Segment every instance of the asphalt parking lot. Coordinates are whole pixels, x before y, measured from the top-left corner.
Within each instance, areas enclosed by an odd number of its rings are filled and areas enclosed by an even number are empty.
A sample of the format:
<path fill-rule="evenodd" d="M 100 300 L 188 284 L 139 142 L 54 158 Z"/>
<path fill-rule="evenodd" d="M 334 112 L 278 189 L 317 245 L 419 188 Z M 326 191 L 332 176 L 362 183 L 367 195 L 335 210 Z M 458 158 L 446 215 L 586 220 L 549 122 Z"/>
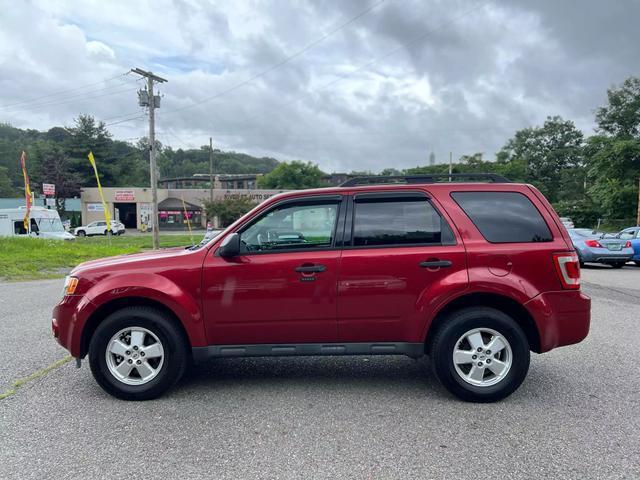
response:
<path fill-rule="evenodd" d="M 508 478 L 513 479 L 640 478 L 640 268 L 629 265 L 620 271 L 598 266 L 583 270 L 583 290 L 593 298 L 592 331 L 584 343 L 533 356 L 529 376 L 521 388 L 507 400 L 491 405 L 466 404 L 454 399 L 440 387 L 428 369 L 428 361 L 394 357 L 224 359 L 196 367 L 175 391 L 157 401 L 137 403 L 119 401 L 105 394 L 93 380 L 86 362 L 79 371 L 70 362 L 30 381 L 0 401 L 0 478 L 284 478 Z M 0 393 L 10 391 L 12 383 L 56 362 L 67 354 L 49 335 L 50 310 L 61 294 L 62 280 L 0 284 Z"/>

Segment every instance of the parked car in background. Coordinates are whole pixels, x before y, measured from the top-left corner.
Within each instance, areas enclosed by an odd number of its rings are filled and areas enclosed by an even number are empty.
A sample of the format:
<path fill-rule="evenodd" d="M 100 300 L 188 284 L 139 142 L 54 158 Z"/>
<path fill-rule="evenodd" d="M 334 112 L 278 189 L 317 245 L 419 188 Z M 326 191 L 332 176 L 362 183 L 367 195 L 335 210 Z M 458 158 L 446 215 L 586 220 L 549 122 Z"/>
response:
<path fill-rule="evenodd" d="M 574 224 L 571 218 L 567 217 L 560 217 L 560 219 L 563 225 L 568 229 L 572 229 L 574 228 Z"/>
<path fill-rule="evenodd" d="M 495 175 L 470 174 L 471 183 L 434 182 L 438 175 L 352 179 L 338 187 L 287 192 L 272 197 L 204 244 L 87 262 L 75 268 L 67 278 L 63 297 L 52 315 L 52 335 L 78 359 L 88 356 L 92 374 L 105 391 L 125 400 L 145 400 L 159 396 L 178 381 L 191 362 L 220 357 L 339 355 L 406 355 L 415 359 L 429 354 L 435 375 L 451 393 L 466 401 L 489 402 L 499 400 L 515 391 L 527 375 L 531 351 L 540 353 L 582 341 L 590 329 L 590 299 L 580 291 L 580 267 L 568 233 L 543 195 L 531 185 L 513 184 Z M 463 174 L 441 175 L 458 180 Z M 485 177 L 493 183 L 477 183 Z"/>
<path fill-rule="evenodd" d="M 85 226 L 81 226 L 74 229 L 74 235 L 82 237 L 86 236 L 97 235 L 108 235 L 108 230 L 106 226 L 106 221 L 96 221 L 92 222 Z M 112 219 L 111 224 L 111 230 L 112 234 L 116 235 L 120 235 L 125 233 L 125 226 L 121 223 Z"/>
<path fill-rule="evenodd" d="M 616 237 L 622 240 L 626 240 L 630 242 L 634 252 L 633 259 L 636 265 L 640 266 L 640 227 L 636 226 L 625 229 L 619 232 Z"/>
<path fill-rule="evenodd" d="M 600 232 L 594 231 L 590 229 L 579 228 L 577 229 L 567 229 L 579 258 L 581 267 L 585 263 L 600 263 L 609 265 L 615 268 L 622 268 L 633 256 L 633 249 L 629 240 L 625 240 Z"/>

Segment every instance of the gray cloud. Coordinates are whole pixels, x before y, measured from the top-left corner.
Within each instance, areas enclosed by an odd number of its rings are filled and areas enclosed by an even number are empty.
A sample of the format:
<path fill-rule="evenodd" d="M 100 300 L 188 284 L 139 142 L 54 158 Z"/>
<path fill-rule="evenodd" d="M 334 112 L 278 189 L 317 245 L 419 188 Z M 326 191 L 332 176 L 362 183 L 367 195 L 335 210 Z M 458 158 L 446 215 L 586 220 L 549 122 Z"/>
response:
<path fill-rule="evenodd" d="M 79 113 L 88 113 L 112 123 L 123 119 L 122 115 L 137 112 L 135 89 L 141 83 L 129 75 L 76 91 L 6 108 L 11 104 L 115 76 L 134 66 L 149 68 L 170 80 L 159 88 L 165 97 L 157 119 L 160 140 L 177 148 L 205 144 L 211 134 L 219 147 L 285 159 L 299 158 L 318 162 L 323 169 L 342 171 L 423 165 L 433 150 L 439 162 L 447 160 L 449 150 L 456 156 L 482 151 L 489 159 L 517 129 L 542 123 L 547 115 L 559 114 L 574 121 L 589 134 L 593 127 L 593 111 L 606 100 L 606 89 L 639 71 L 639 2 L 630 1 L 495 1 L 484 4 L 473 0 L 438 1 L 388 0 L 285 65 L 217 99 L 212 97 L 261 72 L 329 32 L 377 0 L 285 2 L 281 0 L 214 3 L 203 1 L 128 2 L 124 1 L 0 2 L 0 107 L 0 120 L 21 127 L 47 129 L 54 125 L 70 124 Z M 146 121 L 142 117 L 109 126 L 118 138 L 135 138 L 146 134 Z"/>

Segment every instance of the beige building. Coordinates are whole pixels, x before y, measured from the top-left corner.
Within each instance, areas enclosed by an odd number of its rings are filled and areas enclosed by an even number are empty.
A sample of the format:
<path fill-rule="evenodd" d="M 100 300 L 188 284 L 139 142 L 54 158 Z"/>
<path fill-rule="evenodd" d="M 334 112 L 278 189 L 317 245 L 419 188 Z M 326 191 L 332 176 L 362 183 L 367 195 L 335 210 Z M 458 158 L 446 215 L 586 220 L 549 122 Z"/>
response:
<path fill-rule="evenodd" d="M 203 202 L 209 199 L 210 189 L 164 189 L 158 189 L 158 205 L 160 230 L 180 230 L 187 229 L 187 216 L 193 228 L 206 228 L 206 220 L 203 208 Z M 151 189 L 138 187 L 116 187 L 103 189 L 105 201 L 113 219 L 117 219 L 124 224 L 126 228 L 143 229 L 150 224 L 152 216 Z M 81 193 L 81 211 L 83 224 L 104 219 L 104 212 L 98 188 L 82 188 Z M 279 190 L 237 189 L 213 189 L 213 199 L 222 199 L 244 197 L 248 197 L 257 204 L 280 192 Z"/>

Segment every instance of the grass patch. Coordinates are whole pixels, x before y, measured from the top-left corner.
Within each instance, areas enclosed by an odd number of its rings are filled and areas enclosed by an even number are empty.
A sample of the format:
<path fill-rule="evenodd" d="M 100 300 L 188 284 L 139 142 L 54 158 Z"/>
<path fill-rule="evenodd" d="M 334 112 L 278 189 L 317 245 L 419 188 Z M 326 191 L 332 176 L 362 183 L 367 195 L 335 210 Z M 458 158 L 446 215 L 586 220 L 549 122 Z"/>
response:
<path fill-rule="evenodd" d="M 45 375 L 55 369 L 67 363 L 72 360 L 72 356 L 67 356 L 48 366 L 29 375 L 28 376 L 15 381 L 11 384 L 12 388 L 0 394 L 0 400 L 1 400 L 15 394 L 17 390 L 29 382 L 39 378 Z"/>
<path fill-rule="evenodd" d="M 136 236 L 125 236 L 109 238 L 103 237 L 92 237 L 78 238 L 74 241 L 58 241 L 33 238 L 0 238 L 0 278 L 11 281 L 41 279 L 62 277 L 72 268 L 85 261 L 122 254 L 141 252 L 152 248 L 152 239 L 150 235 Z M 189 235 L 160 235 L 160 247 L 188 246 L 192 244 Z M 201 236 L 194 235 L 194 241 L 199 241 Z"/>

